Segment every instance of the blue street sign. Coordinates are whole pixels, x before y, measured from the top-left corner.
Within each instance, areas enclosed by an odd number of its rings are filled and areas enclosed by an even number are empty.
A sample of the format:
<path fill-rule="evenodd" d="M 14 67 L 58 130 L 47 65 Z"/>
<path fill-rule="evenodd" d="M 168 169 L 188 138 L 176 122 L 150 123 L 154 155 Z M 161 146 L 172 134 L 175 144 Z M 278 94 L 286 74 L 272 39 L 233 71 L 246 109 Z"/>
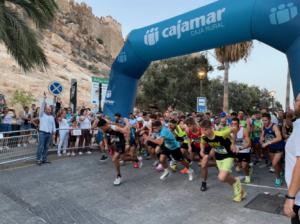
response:
<path fill-rule="evenodd" d="M 197 97 L 197 112 L 199 113 L 203 113 L 207 112 L 207 101 L 206 97 Z"/>
<path fill-rule="evenodd" d="M 62 93 L 64 89 L 62 85 L 58 82 L 56 81 L 54 81 L 50 83 L 48 87 L 49 92 L 55 96 L 57 96 L 61 94 Z"/>

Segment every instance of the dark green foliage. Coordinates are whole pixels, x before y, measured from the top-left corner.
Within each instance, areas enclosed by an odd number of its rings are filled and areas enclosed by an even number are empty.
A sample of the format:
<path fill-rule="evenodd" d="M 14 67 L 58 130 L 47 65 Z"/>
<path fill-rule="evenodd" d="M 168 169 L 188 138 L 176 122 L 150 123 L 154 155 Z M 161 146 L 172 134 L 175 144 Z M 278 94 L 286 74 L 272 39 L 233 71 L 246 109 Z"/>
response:
<path fill-rule="evenodd" d="M 145 110 L 149 109 L 149 105 L 158 107 L 162 111 L 166 110 L 170 105 L 174 106 L 179 110 L 186 112 L 196 111 L 196 99 L 200 93 L 200 82 L 197 76 L 197 72 L 199 68 L 204 67 L 209 71 L 212 69 L 204 55 L 200 57 L 182 57 L 153 63 L 145 73 L 140 82 L 137 100 L 137 106 Z M 263 108 L 270 108 L 272 103 L 272 98 L 271 98 L 268 90 L 260 88 L 256 86 L 248 86 L 247 84 L 232 82 L 229 85 L 229 108 L 233 111 L 243 110 L 248 113 L 252 113 L 258 109 Z M 208 109 L 215 113 L 219 113 L 222 112 L 223 104 L 223 97 L 224 91 L 223 80 L 221 77 L 216 79 L 207 79 L 203 81 L 203 95 L 207 97 L 208 101 Z"/>
<path fill-rule="evenodd" d="M 57 10 L 57 6 L 54 0 L 2 0 L 0 3 L 0 39 L 6 46 L 9 53 L 14 57 L 17 62 L 26 72 L 38 66 L 44 68 L 48 66 L 47 58 L 42 49 L 38 43 L 38 38 L 36 32 L 26 23 L 26 19 L 21 14 L 21 12 L 25 12 L 30 19 L 36 24 L 37 28 L 45 29 L 54 18 L 55 12 Z"/>

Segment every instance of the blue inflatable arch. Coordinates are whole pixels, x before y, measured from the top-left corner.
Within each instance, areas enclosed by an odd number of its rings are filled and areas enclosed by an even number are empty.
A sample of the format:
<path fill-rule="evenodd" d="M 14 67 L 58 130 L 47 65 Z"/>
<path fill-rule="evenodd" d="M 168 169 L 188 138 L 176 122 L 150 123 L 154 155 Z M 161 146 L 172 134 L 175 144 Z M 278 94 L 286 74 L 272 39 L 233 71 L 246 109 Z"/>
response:
<path fill-rule="evenodd" d="M 110 116 L 117 112 L 121 113 L 124 116 L 128 116 L 135 104 L 138 82 L 141 77 L 152 61 L 193 53 L 225 45 L 256 39 L 286 54 L 288 59 L 293 87 L 294 94 L 300 90 L 300 0 L 220 0 L 216 2 L 170 19 L 156 24 L 132 31 L 129 35 L 120 53 L 112 67 L 108 89 L 105 100 L 104 109 L 104 113 Z"/>

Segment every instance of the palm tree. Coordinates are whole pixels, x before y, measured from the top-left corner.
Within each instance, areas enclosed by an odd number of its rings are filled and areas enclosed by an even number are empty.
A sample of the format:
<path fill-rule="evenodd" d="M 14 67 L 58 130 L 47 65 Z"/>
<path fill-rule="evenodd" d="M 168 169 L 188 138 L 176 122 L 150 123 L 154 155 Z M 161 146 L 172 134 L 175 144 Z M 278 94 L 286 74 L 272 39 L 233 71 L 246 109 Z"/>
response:
<path fill-rule="evenodd" d="M 42 49 L 38 43 L 38 37 L 36 31 L 27 23 L 27 18 L 31 19 L 35 24 L 38 29 L 46 28 L 54 18 L 57 7 L 55 0 L 0 0 L 0 39 L 5 45 L 8 51 L 8 53 L 12 55 L 23 70 L 28 71 L 38 66 L 39 67 L 44 68 L 48 66 L 47 58 Z"/>
<path fill-rule="evenodd" d="M 232 45 L 224 46 L 215 49 L 215 54 L 218 61 L 223 65 L 224 65 L 224 91 L 223 106 L 223 110 L 224 112 L 228 112 L 229 108 L 228 98 L 229 92 L 228 85 L 230 64 L 233 63 L 237 62 L 242 59 L 247 59 L 250 53 L 253 46 L 253 41 L 248 41 L 250 42 L 244 42 Z"/>

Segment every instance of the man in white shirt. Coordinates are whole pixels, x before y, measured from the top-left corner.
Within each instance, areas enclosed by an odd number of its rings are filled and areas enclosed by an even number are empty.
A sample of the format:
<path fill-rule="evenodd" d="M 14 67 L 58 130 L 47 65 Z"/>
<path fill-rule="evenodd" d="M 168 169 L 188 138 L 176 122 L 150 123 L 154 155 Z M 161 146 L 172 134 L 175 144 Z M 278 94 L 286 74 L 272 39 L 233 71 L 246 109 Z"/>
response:
<path fill-rule="evenodd" d="M 300 224 L 299 216 L 300 210 L 300 137 L 299 139 L 300 133 L 300 91 L 296 98 L 294 106 L 295 106 L 295 115 L 297 120 L 294 122 L 294 126 L 293 131 L 291 135 L 287 141 L 285 149 L 286 153 L 285 164 L 285 177 L 288 187 L 288 192 L 286 196 L 286 200 L 284 206 L 284 213 L 290 218 L 292 224 Z"/>
<path fill-rule="evenodd" d="M 37 162 L 36 160 L 37 165 L 41 165 L 43 163 L 50 163 L 47 159 L 47 155 L 49 147 L 49 144 L 53 134 L 54 134 L 56 130 L 54 118 L 52 114 L 51 107 L 45 103 L 46 99 L 46 95 L 44 92 L 44 100 L 41 105 L 40 107 L 39 120 L 39 142 L 37 150 Z"/>

